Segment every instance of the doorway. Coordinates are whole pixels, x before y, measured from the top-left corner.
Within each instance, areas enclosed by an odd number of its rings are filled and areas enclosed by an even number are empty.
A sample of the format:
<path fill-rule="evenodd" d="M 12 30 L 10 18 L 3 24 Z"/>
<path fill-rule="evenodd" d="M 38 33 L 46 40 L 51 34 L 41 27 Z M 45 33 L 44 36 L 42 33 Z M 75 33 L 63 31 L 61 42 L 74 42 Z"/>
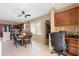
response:
<path fill-rule="evenodd" d="M 46 20 L 45 23 L 45 45 L 47 45 L 48 47 L 49 43 L 49 34 L 51 31 L 50 21 L 48 20 Z"/>

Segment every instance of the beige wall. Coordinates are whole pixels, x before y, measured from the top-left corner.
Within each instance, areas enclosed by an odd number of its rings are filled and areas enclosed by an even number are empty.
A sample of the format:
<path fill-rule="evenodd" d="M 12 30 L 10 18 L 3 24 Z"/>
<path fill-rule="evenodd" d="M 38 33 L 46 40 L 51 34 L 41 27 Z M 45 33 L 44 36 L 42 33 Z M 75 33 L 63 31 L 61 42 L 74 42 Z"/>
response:
<path fill-rule="evenodd" d="M 31 25 L 29 21 L 24 23 L 25 24 L 24 29 L 25 30 L 30 32 L 31 28 Z"/>
<path fill-rule="evenodd" d="M 18 24 L 12 21 L 8 21 L 0 20 L 0 24 L 14 24 L 12 25 L 16 24 Z"/>
<path fill-rule="evenodd" d="M 43 44 L 45 44 L 45 22 L 46 20 L 50 20 L 50 14 L 49 14 L 42 16 L 31 20 L 30 22 L 34 21 L 35 20 L 40 20 L 41 22 L 41 35 L 33 35 L 32 39 L 37 41 Z"/>
<path fill-rule="evenodd" d="M 54 8 L 51 8 L 50 12 L 50 16 L 51 26 L 51 32 L 55 32 L 54 18 L 55 10 Z M 51 45 L 50 33 L 49 36 L 49 49 L 52 50 L 53 48 Z"/>
<path fill-rule="evenodd" d="M 54 19 L 55 9 L 53 8 L 51 8 L 50 12 L 50 16 L 51 20 L 50 18 L 51 22 L 51 32 L 54 32 L 55 25 L 54 24 Z"/>

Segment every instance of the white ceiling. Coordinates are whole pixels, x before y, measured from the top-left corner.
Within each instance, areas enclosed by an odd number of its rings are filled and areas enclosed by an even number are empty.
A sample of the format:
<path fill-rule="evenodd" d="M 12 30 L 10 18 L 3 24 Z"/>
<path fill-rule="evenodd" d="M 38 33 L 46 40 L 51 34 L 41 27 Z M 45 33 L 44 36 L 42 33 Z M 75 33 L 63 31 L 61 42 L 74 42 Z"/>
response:
<path fill-rule="evenodd" d="M 69 6 L 74 4 L 72 3 L 0 3 L 0 20 L 4 20 L 18 23 L 22 23 L 28 20 L 33 19 L 46 14 L 49 13 L 49 12 L 52 7 L 56 9 L 56 11 L 57 11 L 64 8 Z M 18 16 L 17 12 L 20 10 L 23 10 L 32 15 L 31 16 L 31 17 L 26 18 L 20 17 L 16 17 Z"/>

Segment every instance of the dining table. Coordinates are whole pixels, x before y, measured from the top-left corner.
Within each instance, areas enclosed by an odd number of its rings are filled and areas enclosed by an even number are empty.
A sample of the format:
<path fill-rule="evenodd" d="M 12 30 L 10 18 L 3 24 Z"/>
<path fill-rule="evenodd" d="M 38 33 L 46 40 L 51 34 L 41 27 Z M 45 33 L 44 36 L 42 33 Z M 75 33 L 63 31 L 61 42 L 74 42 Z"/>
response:
<path fill-rule="evenodd" d="M 24 42 L 29 40 L 28 35 L 23 36 L 25 35 L 19 35 L 19 37 L 21 41 L 22 47 L 24 44 Z"/>

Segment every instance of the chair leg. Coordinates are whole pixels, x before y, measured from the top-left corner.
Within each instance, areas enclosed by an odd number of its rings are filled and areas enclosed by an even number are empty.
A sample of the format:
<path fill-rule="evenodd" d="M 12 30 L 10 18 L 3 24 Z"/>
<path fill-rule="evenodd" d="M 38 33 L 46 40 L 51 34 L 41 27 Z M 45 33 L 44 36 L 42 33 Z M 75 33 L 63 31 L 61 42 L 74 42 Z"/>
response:
<path fill-rule="evenodd" d="M 51 52 L 51 54 L 56 53 L 56 50 L 54 48 Z"/>
<path fill-rule="evenodd" d="M 26 49 L 26 44 L 24 42 L 24 46 Z"/>
<path fill-rule="evenodd" d="M 32 46 L 32 42 L 30 41 L 31 46 Z"/>
<path fill-rule="evenodd" d="M 13 43 L 15 47 L 15 42 L 13 42 Z"/>
<path fill-rule="evenodd" d="M 51 54 L 56 53 L 58 53 L 58 55 L 59 57 L 61 53 L 60 53 L 61 52 L 54 49 L 53 50 L 52 52 L 51 50 Z"/>
<path fill-rule="evenodd" d="M 18 40 L 14 41 L 13 42 L 14 46 L 16 46 L 16 49 L 19 44 L 20 46 L 20 41 Z"/>
<path fill-rule="evenodd" d="M 51 50 L 51 54 L 52 54 L 56 51 L 54 50 L 55 49 Z"/>
<path fill-rule="evenodd" d="M 31 41 L 31 45 L 32 47 L 32 43 Z"/>
<path fill-rule="evenodd" d="M 16 46 L 17 49 L 17 43 L 16 42 L 12 42 L 14 43 L 14 46 Z"/>
<path fill-rule="evenodd" d="M 58 51 L 58 56 L 60 56 L 60 51 Z"/>
<path fill-rule="evenodd" d="M 17 49 L 17 44 L 16 47 Z"/>
<path fill-rule="evenodd" d="M 52 54 L 55 52 L 51 51 L 51 55 Z"/>
<path fill-rule="evenodd" d="M 30 40 L 29 39 L 28 44 L 31 44 L 32 47 L 32 41 Z"/>
<path fill-rule="evenodd" d="M 19 43 L 17 41 L 16 44 L 16 49 Z"/>
<path fill-rule="evenodd" d="M 29 42 L 26 41 L 24 42 L 25 48 L 27 47 L 27 43 Z"/>
<path fill-rule="evenodd" d="M 27 42 L 25 42 L 25 49 L 27 46 Z"/>
<path fill-rule="evenodd" d="M 58 56 L 60 56 L 60 53 L 58 53 Z"/>
<path fill-rule="evenodd" d="M 58 56 L 60 56 L 60 53 L 58 53 Z"/>

